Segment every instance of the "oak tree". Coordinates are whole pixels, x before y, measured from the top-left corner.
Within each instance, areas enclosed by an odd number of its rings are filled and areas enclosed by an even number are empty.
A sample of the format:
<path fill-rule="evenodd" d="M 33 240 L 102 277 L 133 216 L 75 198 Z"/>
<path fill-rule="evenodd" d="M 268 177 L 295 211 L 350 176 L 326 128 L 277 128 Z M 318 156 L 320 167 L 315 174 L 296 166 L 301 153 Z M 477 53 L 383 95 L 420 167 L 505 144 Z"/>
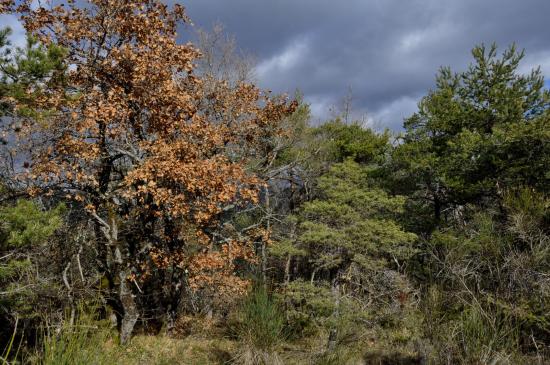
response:
<path fill-rule="evenodd" d="M 251 84 L 241 83 L 233 87 L 203 88 L 203 80 L 193 72 L 200 51 L 191 44 L 178 44 L 177 26 L 188 21 L 183 7 L 177 4 L 170 8 L 159 0 L 90 0 L 84 6 L 68 0 L 57 5 L 32 7 L 30 0 L 18 5 L 8 4 L 8 10 L 19 12 L 26 30 L 46 45 L 55 44 L 65 50 L 67 70 L 63 78 L 52 84 L 38 97 L 36 108 L 47 113 L 47 118 L 23 117 L 19 146 L 31 146 L 27 168 L 20 178 L 27 180 L 34 194 L 61 194 L 83 208 L 95 224 L 98 264 L 119 306 L 122 343 L 127 340 L 142 310 L 160 307 L 173 317 L 183 293 L 205 287 L 216 288 L 219 295 L 243 293 L 249 282 L 234 275 L 237 262 L 254 260 L 251 241 L 265 235 L 257 230 L 247 235 L 216 235 L 219 216 L 229 207 L 257 203 L 260 180 L 246 170 L 246 160 L 266 134 L 278 133 L 278 124 L 295 106 L 283 98 L 264 93 Z M 146 290 L 160 286 L 154 303 L 147 302 Z"/>

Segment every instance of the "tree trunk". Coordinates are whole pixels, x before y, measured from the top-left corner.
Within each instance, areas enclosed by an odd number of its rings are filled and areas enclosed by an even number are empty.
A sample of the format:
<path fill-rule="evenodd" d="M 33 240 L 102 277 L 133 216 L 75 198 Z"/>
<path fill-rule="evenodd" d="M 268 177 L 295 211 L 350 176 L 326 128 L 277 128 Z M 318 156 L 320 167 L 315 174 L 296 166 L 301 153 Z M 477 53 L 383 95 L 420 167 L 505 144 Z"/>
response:
<path fill-rule="evenodd" d="M 441 221 L 441 209 L 442 209 L 440 200 L 436 197 L 434 199 L 434 218 L 437 225 L 439 226 L 439 225 Z"/>
<path fill-rule="evenodd" d="M 329 333 L 329 335 L 327 345 L 327 352 L 331 353 L 336 349 L 337 341 L 337 330 L 334 328 L 332 328 Z"/>
<path fill-rule="evenodd" d="M 288 286 L 290 281 L 290 271 L 292 256 L 289 254 L 286 261 L 285 268 L 285 286 Z"/>
<path fill-rule="evenodd" d="M 335 307 L 333 315 L 338 323 L 340 316 L 340 272 L 339 270 L 337 275 L 333 282 L 331 291 L 334 297 Z M 327 351 L 332 352 L 336 349 L 337 343 L 338 331 L 336 326 L 330 329 L 329 335 L 327 343 Z"/>
<path fill-rule="evenodd" d="M 128 285 L 127 276 L 124 270 L 121 270 L 119 274 L 120 284 L 120 291 L 119 293 L 120 299 L 124 312 L 122 317 L 120 333 L 120 340 L 121 344 L 126 344 L 131 337 L 134 327 L 139 317 L 139 314 L 137 306 L 135 302 L 135 298 L 129 286 Z"/>
<path fill-rule="evenodd" d="M 265 289 L 267 290 L 267 261 L 266 244 L 265 240 L 262 240 L 261 253 L 261 261 L 262 281 Z M 265 189 L 266 194 L 265 201 L 267 218 L 266 221 L 266 227 L 268 232 L 270 231 L 271 227 L 270 221 L 271 215 L 270 199 L 270 195 L 269 186 L 266 185 L 266 191 Z"/>

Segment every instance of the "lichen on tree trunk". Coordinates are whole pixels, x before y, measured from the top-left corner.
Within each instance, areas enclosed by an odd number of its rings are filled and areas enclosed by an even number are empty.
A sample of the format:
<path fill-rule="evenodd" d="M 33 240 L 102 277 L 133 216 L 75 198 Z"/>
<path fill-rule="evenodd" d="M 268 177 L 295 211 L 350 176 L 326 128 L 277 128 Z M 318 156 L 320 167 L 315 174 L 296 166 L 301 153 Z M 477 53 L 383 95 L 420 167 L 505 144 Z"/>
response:
<path fill-rule="evenodd" d="M 124 312 L 122 318 L 120 332 L 120 340 L 121 344 L 126 344 L 131 337 L 135 325 L 139 317 L 139 313 L 134 294 L 128 285 L 127 276 L 124 270 L 121 270 L 119 274 L 120 282 L 120 289 L 119 293 L 120 299 Z"/>

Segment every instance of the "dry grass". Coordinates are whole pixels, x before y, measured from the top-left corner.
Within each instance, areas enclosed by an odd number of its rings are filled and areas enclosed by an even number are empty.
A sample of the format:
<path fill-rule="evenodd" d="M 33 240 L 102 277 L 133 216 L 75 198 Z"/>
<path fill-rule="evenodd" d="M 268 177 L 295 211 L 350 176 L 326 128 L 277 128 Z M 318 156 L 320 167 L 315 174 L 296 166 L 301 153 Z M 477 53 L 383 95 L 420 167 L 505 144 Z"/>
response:
<path fill-rule="evenodd" d="M 230 361 L 237 345 L 232 341 L 221 338 L 209 339 L 201 337 L 188 337 L 184 339 L 175 339 L 163 336 L 136 336 L 126 348 L 122 349 L 116 345 L 117 363 L 121 365 L 149 364 L 166 365 L 170 364 L 179 365 L 224 364 Z M 113 343 L 108 346 L 115 347 Z"/>

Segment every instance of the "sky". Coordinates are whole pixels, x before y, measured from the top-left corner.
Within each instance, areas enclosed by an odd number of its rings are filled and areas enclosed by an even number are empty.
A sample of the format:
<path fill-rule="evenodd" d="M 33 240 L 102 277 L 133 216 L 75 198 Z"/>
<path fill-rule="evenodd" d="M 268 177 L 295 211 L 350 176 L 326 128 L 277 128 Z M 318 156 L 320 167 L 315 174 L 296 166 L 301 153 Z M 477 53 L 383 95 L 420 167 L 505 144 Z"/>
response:
<path fill-rule="evenodd" d="M 401 129 L 403 118 L 413 113 L 419 100 L 434 84 L 435 75 L 441 66 L 449 66 L 455 71 L 465 70 L 472 59 L 470 51 L 476 44 L 497 42 L 501 51 L 514 42 L 527 53 L 520 70 L 526 72 L 539 65 L 544 75 L 550 80 L 550 28 L 547 23 L 550 12 L 550 0 L 273 0 L 188 0 L 178 2 L 184 5 L 195 26 L 207 29 L 218 23 L 223 24 L 227 32 L 235 37 L 239 47 L 256 57 L 255 78 L 260 87 L 279 93 L 285 92 L 291 94 L 299 89 L 311 107 L 315 120 L 321 121 L 331 116 L 330 110 L 338 109 L 346 95 L 350 94 L 353 114 L 356 118 L 366 120 L 375 128 Z M 17 38 L 23 35 L 15 19 L 0 15 L 0 24 L 14 26 Z"/>
<path fill-rule="evenodd" d="M 403 118 L 413 113 L 419 100 L 434 84 L 435 75 L 441 66 L 449 66 L 456 71 L 465 70 L 472 59 L 470 51 L 476 44 L 496 42 L 502 50 L 513 42 L 526 51 L 526 56 L 521 66 L 522 73 L 540 65 L 544 75 L 550 78 L 550 29 L 548 22 L 550 0 L 273 0 L 189 0 L 183 3 L 195 25 L 206 28 L 217 22 L 224 24 L 226 31 L 234 35 L 240 47 L 256 56 L 258 63 L 256 74 L 260 86 L 279 92 L 293 93 L 297 88 L 303 93 L 316 118 L 323 119 L 330 115 L 329 108 L 340 105 L 351 89 L 352 107 L 357 117 L 362 117 L 366 114 L 369 121 L 379 127 L 386 127 L 397 130 L 402 126 Z"/>

